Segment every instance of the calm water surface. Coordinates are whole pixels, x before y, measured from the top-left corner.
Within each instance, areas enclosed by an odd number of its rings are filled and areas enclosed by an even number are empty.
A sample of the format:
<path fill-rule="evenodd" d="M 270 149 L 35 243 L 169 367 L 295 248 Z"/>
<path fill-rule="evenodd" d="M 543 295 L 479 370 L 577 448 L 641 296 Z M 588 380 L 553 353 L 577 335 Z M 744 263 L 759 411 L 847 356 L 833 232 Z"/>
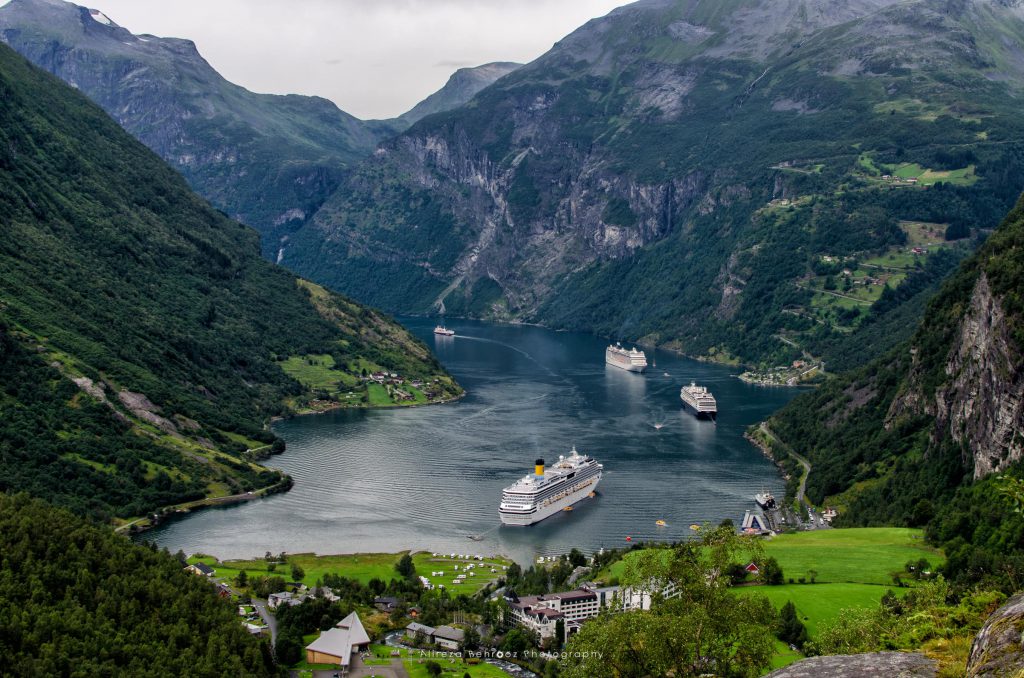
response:
<path fill-rule="evenodd" d="M 575 546 L 587 551 L 623 545 L 625 538 L 673 540 L 688 537 L 690 524 L 731 518 L 738 522 L 762 487 L 781 495 L 784 487 L 773 466 L 741 437 L 746 426 L 763 418 L 796 395 L 793 389 L 767 389 L 742 384 L 730 368 L 700 363 L 659 352 L 649 374 L 637 375 L 604 365 L 605 340 L 589 335 L 466 321 L 450 323 L 458 337 L 434 337 L 430 319 L 403 319 L 405 326 L 428 343 L 469 394 L 459 403 L 399 410 L 343 411 L 282 421 L 274 428 L 287 442 L 287 452 L 268 461 L 295 478 L 294 488 L 287 493 L 226 508 L 208 509 L 153 530 L 144 536 L 173 551 L 206 552 L 225 558 L 257 556 L 269 551 L 333 553 L 390 552 L 411 549 L 466 553 L 502 553 L 526 564 L 539 555 L 560 554 Z M 501 527 L 496 512 L 502 488 L 531 470 L 535 457 L 553 461 L 574 446 L 605 464 L 598 496 L 530 528 Z M 720 409 L 718 423 L 699 421 L 682 410 L 678 389 L 692 379 L 711 388 Z"/>

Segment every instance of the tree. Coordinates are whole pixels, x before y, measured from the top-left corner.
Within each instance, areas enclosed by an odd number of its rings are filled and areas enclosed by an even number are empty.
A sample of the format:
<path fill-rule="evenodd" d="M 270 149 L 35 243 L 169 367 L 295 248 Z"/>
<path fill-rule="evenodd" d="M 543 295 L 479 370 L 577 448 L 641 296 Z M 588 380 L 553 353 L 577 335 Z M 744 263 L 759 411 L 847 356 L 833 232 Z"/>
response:
<path fill-rule="evenodd" d="M 411 579 L 415 577 L 416 572 L 412 557 L 408 554 L 404 554 L 395 565 L 396 572 L 406 579 Z"/>
<path fill-rule="evenodd" d="M 535 644 L 533 636 L 527 631 L 518 627 L 509 631 L 506 635 L 500 649 L 506 652 L 510 652 L 516 654 L 522 654 Z"/>
<path fill-rule="evenodd" d="M 302 567 L 297 563 L 292 563 L 291 568 L 292 581 L 301 583 L 305 576 L 305 573 Z"/>
<path fill-rule="evenodd" d="M 737 535 L 732 528 L 718 527 L 705 532 L 700 540 L 679 544 L 666 554 L 664 549 L 651 549 L 635 552 L 627 559 L 622 581 L 623 586 L 653 591 L 651 609 L 601 615 L 590 621 L 569 641 L 563 667 L 566 678 L 629 678 L 653 675 L 695 676 L 710 673 L 721 676 L 742 677 L 759 675 L 768 667 L 773 650 L 771 628 L 777 617 L 769 602 L 761 595 L 737 596 L 730 591 L 731 580 L 726 571 L 728 565 L 738 561 L 758 560 L 763 554 L 761 545 L 750 538 Z M 673 592 L 666 600 L 661 591 Z"/>
<path fill-rule="evenodd" d="M 554 636 L 556 641 L 555 648 L 559 648 L 565 641 L 565 625 L 563 619 L 557 619 L 555 627 L 555 632 Z"/>
<path fill-rule="evenodd" d="M 784 581 L 784 576 L 782 568 L 774 557 L 767 557 L 760 568 L 761 576 L 767 585 L 781 585 Z"/>
<path fill-rule="evenodd" d="M 578 549 L 573 547 L 567 557 L 570 564 L 574 567 L 578 567 L 586 565 L 587 561 L 586 557 Z"/>
<path fill-rule="evenodd" d="M 788 601 L 780 611 L 776 627 L 776 636 L 781 640 L 787 644 L 802 648 L 808 639 L 807 631 L 805 626 L 798 617 L 795 606 L 792 601 Z"/>
<path fill-rule="evenodd" d="M 443 670 L 441 666 L 438 662 L 431 660 L 427 660 L 424 665 L 426 672 L 431 676 L 439 676 L 442 674 Z"/>
<path fill-rule="evenodd" d="M 480 637 L 478 632 L 473 628 L 472 627 L 465 629 L 463 640 L 460 642 L 459 647 L 460 652 L 465 653 L 476 649 L 480 643 Z"/>
<path fill-rule="evenodd" d="M 240 588 L 245 588 L 248 584 L 248 576 L 246 570 L 241 570 L 238 574 L 235 579 L 236 586 Z"/>

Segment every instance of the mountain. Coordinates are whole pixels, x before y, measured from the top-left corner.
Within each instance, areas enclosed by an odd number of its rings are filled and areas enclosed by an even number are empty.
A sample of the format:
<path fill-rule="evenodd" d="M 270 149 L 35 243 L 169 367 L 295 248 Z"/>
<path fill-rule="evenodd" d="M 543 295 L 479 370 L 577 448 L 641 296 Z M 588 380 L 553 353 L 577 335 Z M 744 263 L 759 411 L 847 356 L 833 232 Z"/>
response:
<path fill-rule="evenodd" d="M 1024 77 L 1024 7 L 1019 0 L 727 0 L 643 0 L 588 22 L 535 61 L 501 78 L 463 107 L 431 116 L 379 147 L 286 245 L 282 262 L 312 279 L 389 310 L 424 313 L 443 304 L 449 313 L 530 322 L 629 338 L 723 361 L 787 363 L 807 351 L 831 360 L 844 353 L 834 348 L 867 324 L 865 337 L 905 340 L 920 315 L 923 296 L 896 291 L 940 250 L 953 257 L 915 285 L 929 291 L 1005 215 L 1021 189 L 1024 161 L 1019 103 Z M 890 307 L 885 314 L 871 308 L 884 295 Z"/>
<path fill-rule="evenodd" d="M 76 87 L 100 105 L 127 130 L 180 171 L 197 191 L 220 209 L 265 234 L 281 234 L 311 215 L 328 195 L 336 189 L 346 169 L 370 153 L 380 139 L 393 131 L 388 124 L 359 121 L 322 97 L 256 94 L 227 81 L 208 64 L 190 40 L 131 34 L 100 12 L 59 0 L 14 0 L 0 9 L 0 39 L 35 63 Z"/>
<path fill-rule="evenodd" d="M 423 384 L 401 386 L 418 402 L 450 399 L 460 391 L 425 347 L 389 318 L 299 278 L 260 258 L 257 233 L 226 217 L 192 192 L 179 174 L 130 136 L 86 97 L 0 44 L 0 259 L 0 491 L 27 491 L 87 515 L 129 518 L 172 503 L 280 487 L 288 480 L 256 463 L 272 451 L 284 449 L 267 427 L 270 417 L 302 409 L 406 400 L 394 389 L 360 380 L 367 372 L 385 370 Z"/>
<path fill-rule="evenodd" d="M 943 545 L 950 560 L 947 570 L 960 578 L 1001 577 L 1009 589 L 1024 586 L 1024 524 L 1002 496 L 1004 474 L 1019 478 L 1024 471 L 1024 283 L 1024 198 L 980 249 L 960 266 L 929 304 L 911 339 L 860 369 L 831 380 L 816 391 L 798 397 L 769 420 L 768 430 L 812 463 L 807 482 L 807 495 L 815 503 L 842 507 L 840 520 L 847 525 L 900 523 L 928 527 L 929 537 Z"/>
<path fill-rule="evenodd" d="M 397 119 L 407 127 L 431 114 L 449 111 L 465 104 L 483 89 L 509 73 L 519 68 L 522 64 L 511 62 L 494 62 L 474 67 L 457 69 L 442 88 L 429 96 Z"/>
<path fill-rule="evenodd" d="M 251 636 L 239 621 L 234 603 L 219 598 L 209 580 L 186 573 L 180 561 L 151 547 L 138 545 L 102 527 L 89 524 L 79 516 L 25 496 L 0 494 L 0 550 L 4 555 L 4 576 L 0 580 L 0 609 L 5 619 L 5 631 L 0 638 L 0 650 L 4 657 L 5 676 L 111 675 L 278 676 L 267 643 Z"/>

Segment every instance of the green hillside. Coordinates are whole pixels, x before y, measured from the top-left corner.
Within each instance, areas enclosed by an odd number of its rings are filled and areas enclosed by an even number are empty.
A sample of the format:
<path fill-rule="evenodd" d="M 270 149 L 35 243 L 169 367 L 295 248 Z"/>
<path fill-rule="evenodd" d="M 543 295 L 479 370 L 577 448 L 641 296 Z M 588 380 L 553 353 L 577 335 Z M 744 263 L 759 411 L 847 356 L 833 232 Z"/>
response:
<path fill-rule="evenodd" d="M 772 432 L 813 463 L 807 484 L 808 498 L 815 503 L 840 507 L 840 525 L 902 524 L 927 528 L 928 537 L 947 551 L 949 578 L 964 582 L 990 578 L 1009 592 L 1024 584 L 1024 524 L 1003 495 L 1001 474 L 1021 475 L 1021 400 L 1024 334 L 1024 198 L 985 244 L 957 270 L 932 300 L 912 339 L 864 367 L 829 381 L 814 392 L 799 396 L 769 420 Z"/>
<path fill-rule="evenodd" d="M 460 392 L 423 344 L 381 314 L 305 282 L 261 259 L 256 233 L 224 216 L 192 193 L 181 177 L 84 97 L 5 47 L 0 47 L 0 220 L 4 229 L 0 257 L 0 490 L 28 490 L 80 511 L 106 516 L 133 516 L 176 501 L 251 491 L 279 483 L 282 478 L 255 463 L 277 446 L 266 425 L 270 417 L 300 408 L 369 403 L 362 371 L 386 370 L 430 384 L 431 399 L 444 400 Z M 294 379 L 283 367 L 290 358 L 326 354 L 347 377 L 344 393 L 315 390 Z"/>

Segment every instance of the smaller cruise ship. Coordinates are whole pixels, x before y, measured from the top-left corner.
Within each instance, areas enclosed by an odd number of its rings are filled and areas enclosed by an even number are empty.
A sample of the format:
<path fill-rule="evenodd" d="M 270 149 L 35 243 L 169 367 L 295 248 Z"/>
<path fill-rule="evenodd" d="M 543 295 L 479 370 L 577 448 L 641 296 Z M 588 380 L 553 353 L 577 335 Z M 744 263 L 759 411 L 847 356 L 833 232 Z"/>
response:
<path fill-rule="evenodd" d="M 682 387 L 680 394 L 681 399 L 685 408 L 691 411 L 697 418 L 716 419 L 717 415 L 717 405 L 715 397 L 710 393 L 707 387 L 696 385 L 694 381 L 688 386 Z"/>
<path fill-rule="evenodd" d="M 606 353 L 606 363 L 632 372 L 643 373 L 646 369 L 648 365 L 644 351 L 634 348 L 627 350 L 618 343 L 607 346 Z"/>
<path fill-rule="evenodd" d="M 766 490 L 754 496 L 756 503 L 763 509 L 769 510 L 774 509 L 777 507 L 776 501 L 770 491 Z"/>
<path fill-rule="evenodd" d="M 434 332 L 435 335 L 446 336 L 454 336 L 456 331 L 448 329 L 444 325 L 439 325 L 435 327 Z"/>

